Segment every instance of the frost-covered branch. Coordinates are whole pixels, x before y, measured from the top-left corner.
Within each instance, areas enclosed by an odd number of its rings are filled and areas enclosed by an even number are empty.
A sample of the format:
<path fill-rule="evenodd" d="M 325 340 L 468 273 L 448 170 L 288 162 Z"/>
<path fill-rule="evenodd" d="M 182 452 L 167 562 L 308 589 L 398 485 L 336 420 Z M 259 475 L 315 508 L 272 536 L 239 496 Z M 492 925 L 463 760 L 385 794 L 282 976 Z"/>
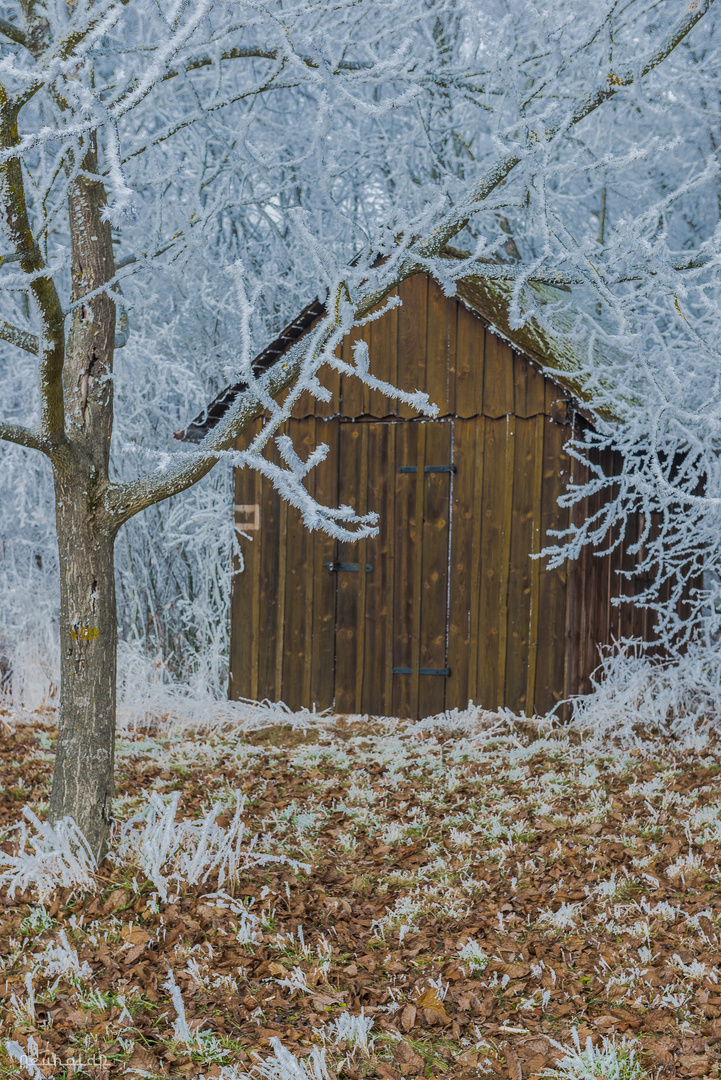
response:
<path fill-rule="evenodd" d="M 20 159 L 13 156 L 0 170 L 0 198 L 8 236 L 18 256 L 21 269 L 29 277 L 30 289 L 38 306 L 42 327 L 42 346 L 39 350 L 43 440 L 52 446 L 59 445 L 65 440 L 62 376 L 64 357 L 64 315 L 52 276 L 41 273 L 45 268 L 42 256 L 31 229 L 26 198 L 25 185 Z M 15 110 L 0 102 L 0 146 L 7 148 L 16 145 L 18 140 Z"/>
<path fill-rule="evenodd" d="M 39 350 L 39 341 L 36 335 L 15 326 L 4 319 L 0 318 L 0 339 L 4 340 L 32 354 L 38 354 Z"/>
<path fill-rule="evenodd" d="M 616 71 L 608 70 L 588 95 L 548 128 L 539 132 L 530 130 L 531 142 L 523 152 L 512 152 L 501 155 L 470 188 L 459 202 L 436 226 L 428 239 L 413 245 L 413 252 L 425 259 L 432 258 L 467 225 L 483 203 L 509 176 L 519 163 L 534 154 L 533 145 L 544 147 L 591 115 L 600 105 L 616 96 L 620 88 L 628 86 L 654 69 L 666 59 L 703 17 L 715 0 L 693 0 L 686 10 L 660 44 L 643 58 Z"/>
<path fill-rule="evenodd" d="M 28 43 L 28 39 L 26 33 L 18 26 L 1 17 L 0 19 L 0 33 L 10 40 L 22 46 L 27 47 Z"/>
<path fill-rule="evenodd" d="M 20 425 L 0 421 L 0 440 L 5 440 L 30 449 L 43 449 L 42 443 L 39 437 L 32 431 Z"/>

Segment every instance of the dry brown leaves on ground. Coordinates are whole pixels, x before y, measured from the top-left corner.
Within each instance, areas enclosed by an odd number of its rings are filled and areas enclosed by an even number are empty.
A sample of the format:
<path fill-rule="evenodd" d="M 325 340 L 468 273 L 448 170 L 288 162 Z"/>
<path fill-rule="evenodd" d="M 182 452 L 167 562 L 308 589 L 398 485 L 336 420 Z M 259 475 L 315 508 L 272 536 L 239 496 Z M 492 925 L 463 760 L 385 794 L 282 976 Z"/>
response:
<path fill-rule="evenodd" d="M 177 860 L 163 869 L 167 895 L 135 861 L 102 865 L 92 888 L 56 890 L 42 902 L 35 886 L 11 897 L 3 890 L 0 938 L 0 1076 L 30 1075 L 6 1046 L 26 1051 L 42 1076 L 237 1078 L 279 1058 L 274 1038 L 312 1070 L 323 1055 L 330 1077 L 495 1077 L 529 1080 L 555 1064 L 573 1029 L 596 1044 L 623 1035 L 636 1043 L 649 1076 L 717 1077 L 721 1043 L 721 908 L 717 843 L 721 833 L 721 761 L 707 750 L 696 761 L 659 744 L 657 760 L 619 752 L 603 753 L 556 739 L 487 738 L 339 721 L 333 730 L 172 738 L 144 732 L 120 744 L 117 816 L 145 815 L 153 791 L 164 805 L 178 791 L 177 821 L 203 817 L 214 802 L 218 827 L 228 827 L 239 791 L 245 795 L 243 844 L 257 860 L 219 887 L 216 875 L 190 885 Z M 17 853 L 15 823 L 24 804 L 39 807 L 49 790 L 53 731 L 44 723 L 4 727 L 0 823 L 4 857 Z M 262 855 L 297 860 L 295 865 L 257 861 Z"/>

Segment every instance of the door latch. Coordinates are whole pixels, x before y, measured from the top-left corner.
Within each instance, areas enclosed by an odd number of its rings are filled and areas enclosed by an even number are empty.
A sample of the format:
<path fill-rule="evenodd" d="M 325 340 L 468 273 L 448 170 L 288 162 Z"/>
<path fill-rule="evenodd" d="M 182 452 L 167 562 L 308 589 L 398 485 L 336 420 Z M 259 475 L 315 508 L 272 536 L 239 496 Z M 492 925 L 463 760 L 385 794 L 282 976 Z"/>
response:
<path fill-rule="evenodd" d="M 324 567 L 333 572 L 347 571 L 354 572 L 360 572 L 360 565 L 357 563 L 335 562 L 329 562 L 324 564 Z M 373 571 L 373 564 L 367 563 L 365 565 L 365 572 L 369 573 Z"/>

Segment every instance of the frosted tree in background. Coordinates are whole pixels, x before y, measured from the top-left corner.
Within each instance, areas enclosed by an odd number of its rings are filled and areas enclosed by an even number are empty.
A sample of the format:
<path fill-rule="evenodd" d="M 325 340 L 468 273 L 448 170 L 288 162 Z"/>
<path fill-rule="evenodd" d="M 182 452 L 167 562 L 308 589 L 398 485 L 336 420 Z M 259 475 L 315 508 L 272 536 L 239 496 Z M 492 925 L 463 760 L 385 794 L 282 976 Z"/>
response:
<path fill-rule="evenodd" d="M 530 282 L 570 283 L 587 304 L 588 320 L 564 330 L 579 345 L 576 377 L 593 395 L 602 416 L 626 415 L 637 434 L 648 429 L 647 386 L 661 384 L 649 367 L 648 345 L 657 326 L 665 363 L 685 382 L 672 331 L 667 335 L 658 308 L 673 293 L 689 333 L 703 336 L 716 317 L 713 289 L 717 236 L 706 220 L 689 220 L 688 207 L 716 182 L 714 149 L 699 147 L 712 130 L 713 105 L 696 103 L 699 89 L 712 98 L 717 67 L 710 1 L 557 3 L 552 12 L 527 4 L 355 0 L 329 5 L 200 0 L 184 3 L 27 1 L 0 20 L 0 197 L 4 251 L 0 269 L 3 406 L 0 437 L 13 444 L 4 459 L 5 477 L 21 477 L 35 454 L 52 473 L 59 562 L 61 679 L 58 741 L 50 819 L 72 815 L 96 853 L 102 853 L 111 812 L 117 640 L 115 550 L 121 554 L 125 584 L 139 547 L 148 553 L 155 532 L 172 534 L 177 562 L 185 557 L 182 515 L 156 507 L 196 485 L 224 460 L 260 469 L 300 508 L 307 525 L 340 537 L 372 531 L 375 518 L 314 503 L 302 481 L 325 451 L 319 447 L 305 463 L 281 438 L 282 468 L 262 454 L 304 389 L 323 397 L 322 374 L 348 330 L 374 314 L 400 280 L 428 269 L 452 292 L 454 279 L 472 272 L 510 282 L 513 317 L 563 321 L 563 292 L 552 309 L 538 312 Z M 325 298 L 327 317 L 262 377 L 253 372 L 252 358 L 266 336 L 315 293 Z M 221 384 L 240 379 L 249 387 L 196 449 L 178 448 L 171 435 Z M 264 429 L 245 453 L 228 455 L 240 432 L 265 413 Z M 151 517 L 139 545 L 122 537 L 140 511 Z M 441 259 L 445 244 L 461 235 L 468 259 Z M 350 371 L 377 387 L 362 350 Z M 416 393 L 405 398 L 432 416 L 434 405 Z M 682 152 L 684 138 L 695 146 L 692 164 Z M 677 133 L 666 118 L 678 106 Z M 29 528 L 43 531 L 40 511 Z"/>

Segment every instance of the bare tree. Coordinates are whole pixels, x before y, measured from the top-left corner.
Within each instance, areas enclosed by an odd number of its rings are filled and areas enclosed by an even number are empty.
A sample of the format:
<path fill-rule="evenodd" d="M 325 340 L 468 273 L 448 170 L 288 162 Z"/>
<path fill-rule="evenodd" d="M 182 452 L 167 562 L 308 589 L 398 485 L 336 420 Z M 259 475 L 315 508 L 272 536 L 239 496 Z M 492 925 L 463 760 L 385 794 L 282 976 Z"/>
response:
<path fill-rule="evenodd" d="M 60 574 L 61 687 L 58 740 L 50 810 L 52 820 L 72 815 L 99 857 L 106 843 L 113 791 L 117 629 L 113 547 L 119 530 L 131 517 L 195 484 L 211 471 L 255 417 L 269 415 L 261 435 L 239 461 L 269 473 L 284 495 L 300 505 L 307 523 L 342 536 L 374 529 L 374 519 L 312 503 L 302 481 L 318 456 L 304 463 L 283 443 L 286 468 L 273 467 L 260 453 L 305 388 L 322 394 L 316 376 L 324 364 L 343 365 L 334 354 L 346 332 L 373 314 L 402 279 L 430 268 L 448 285 L 470 270 L 514 282 L 516 300 L 528 280 L 588 282 L 583 257 L 559 267 L 559 249 L 524 259 L 514 241 L 512 265 L 487 261 L 508 239 L 506 185 L 517 174 L 527 186 L 545 177 L 553 152 L 604 105 L 657 70 L 706 14 L 714 0 L 693 0 L 665 27 L 651 24 L 641 49 L 631 36 L 610 63 L 598 43 L 608 27 L 627 17 L 618 3 L 598 5 L 562 53 L 554 27 L 547 28 L 547 63 L 538 66 L 539 42 L 528 39 L 515 63 L 524 92 L 512 92 L 484 154 L 470 151 L 474 110 L 491 110 L 496 72 L 448 43 L 465 33 L 454 3 L 410 5 L 366 0 L 334 6 L 248 5 L 196 0 L 189 4 L 124 4 L 118 0 L 47 4 L 22 0 L 22 23 L 0 19 L 7 45 L 0 70 L 0 194 L 5 253 L 0 284 L 9 304 L 0 339 L 36 358 L 39 411 L 36 426 L 1 422 L 0 437 L 47 456 L 53 471 Z M 237 299 L 236 368 L 248 387 L 197 449 L 160 452 L 155 465 L 126 481 L 112 471 L 115 352 L 125 341 L 123 293 L 132 274 L 181 269 L 211 237 L 210 223 L 241 205 L 252 205 L 256 228 L 282 231 L 296 271 L 327 285 L 326 318 L 276 365 L 260 375 L 252 367 L 252 324 L 262 293 L 238 265 L 225 280 Z M 283 127 L 283 108 L 312 100 L 312 140 L 294 147 L 288 129 L 282 177 L 272 185 L 274 141 Z M 202 159 L 193 213 L 184 212 L 171 174 L 160 176 L 157 155 L 180 139 L 179 172 Z M 355 221 L 343 244 L 325 245 L 308 221 L 321 221 L 325 206 Z M 438 258 L 446 244 L 465 230 L 475 237 L 473 257 L 453 265 Z M 154 217 L 145 218 L 141 198 L 143 162 L 155 161 Z M 267 143 L 253 143 L 254 109 L 266 103 Z M 417 169 L 412 149 L 422 131 L 428 135 L 428 165 Z M 347 371 L 376 386 L 361 350 Z M 619 263 L 612 269 L 616 282 L 634 278 L 635 269 Z M 483 212 L 494 225 L 484 240 L 474 228 Z M 50 236 L 68 236 L 70 251 L 52 249 Z M 434 412 L 424 395 L 406 395 L 419 409 Z M 20 293 L 32 297 L 27 320 L 15 299 Z M 358 169 L 350 189 L 332 181 Z M 116 262 L 114 239 L 133 248 Z M 439 124 L 455 127 L 440 141 L 433 132 Z M 321 207 L 313 220 L 305 208 L 315 197 Z M 230 177 L 224 188 L 211 187 L 218 175 Z M 305 194 L 291 197 L 302 175 Z"/>

